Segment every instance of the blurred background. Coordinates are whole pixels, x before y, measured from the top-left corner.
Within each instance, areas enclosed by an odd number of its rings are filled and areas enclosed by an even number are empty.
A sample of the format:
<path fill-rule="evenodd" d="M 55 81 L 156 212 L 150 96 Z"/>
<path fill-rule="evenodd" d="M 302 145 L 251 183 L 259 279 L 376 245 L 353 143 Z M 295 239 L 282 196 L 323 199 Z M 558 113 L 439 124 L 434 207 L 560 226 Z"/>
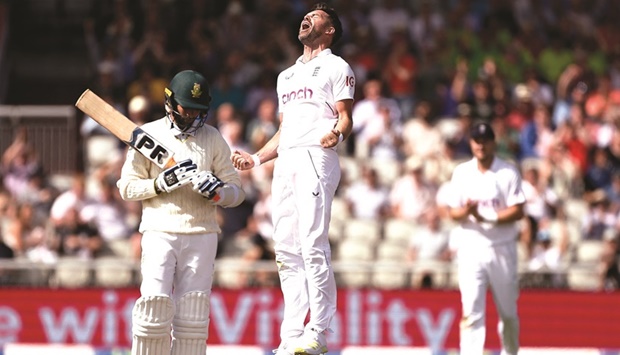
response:
<path fill-rule="evenodd" d="M 611 295 L 620 287 L 618 234 L 620 218 L 620 2 L 611 0 L 336 0 L 328 2 L 338 11 L 346 31 L 332 51 L 349 62 L 356 75 L 356 99 L 353 112 L 354 134 L 339 147 L 343 175 L 332 209 L 330 236 L 337 279 L 341 290 L 374 290 L 409 293 L 456 290 L 454 247 L 445 208 L 453 166 L 471 157 L 467 134 L 472 122 L 487 121 L 494 127 L 498 143 L 498 155 L 513 162 L 522 173 L 527 202 L 519 242 L 520 282 L 523 290 Z M 279 72 L 294 63 L 303 50 L 296 37 L 301 18 L 316 1 L 296 0 L 34 0 L 0 1 L 0 253 L 0 293 L 26 288 L 57 290 L 137 289 L 139 280 L 140 205 L 122 201 L 115 187 L 127 147 L 72 105 L 87 87 L 139 124 L 164 116 L 164 88 L 175 73 L 184 69 L 198 70 L 208 78 L 213 99 L 208 123 L 218 128 L 233 149 L 258 150 L 278 129 L 275 82 Z M 271 242 L 270 185 L 273 164 L 241 173 L 247 200 L 237 208 L 220 211 L 220 238 L 215 286 L 222 291 L 277 289 L 278 281 Z"/>

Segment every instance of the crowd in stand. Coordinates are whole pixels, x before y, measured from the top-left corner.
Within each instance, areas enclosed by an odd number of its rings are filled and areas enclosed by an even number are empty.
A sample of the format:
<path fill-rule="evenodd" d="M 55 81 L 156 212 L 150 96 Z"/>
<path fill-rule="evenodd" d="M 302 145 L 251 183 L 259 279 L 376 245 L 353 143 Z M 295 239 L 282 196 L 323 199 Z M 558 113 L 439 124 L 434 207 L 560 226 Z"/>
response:
<path fill-rule="evenodd" d="M 584 241 L 598 241 L 598 253 L 591 267 L 600 288 L 620 288 L 618 268 L 620 217 L 620 70 L 620 2 L 609 0 L 461 0 L 457 1 L 337 0 L 330 2 L 339 11 L 346 32 L 334 52 L 347 60 L 355 71 L 357 88 L 353 114 L 354 133 L 338 150 L 346 164 L 337 197 L 346 202 L 348 218 L 377 220 L 404 219 L 436 231 L 437 222 L 448 230 L 450 223 L 444 212 L 452 166 L 470 157 L 467 133 L 473 121 L 491 122 L 497 137 L 499 155 L 520 167 L 527 201 L 520 242 L 521 260 L 531 270 L 556 270 L 579 259 L 578 246 Z M 164 89 L 173 73 L 191 67 L 209 78 L 212 100 L 209 123 L 218 128 L 231 147 L 255 152 L 278 130 L 275 82 L 279 71 L 293 63 L 299 54 L 296 27 L 312 1 L 301 0 L 161 1 L 108 0 L 95 2 L 91 18 L 84 22 L 84 35 L 93 69 L 90 87 L 139 124 L 163 116 Z M 29 146 L 26 133 L 20 132 L 2 158 L 3 189 L 0 195 L 1 256 L 49 262 L 66 255 L 92 258 L 113 253 L 138 260 L 140 235 L 136 232 L 139 208 L 120 199 L 114 186 L 126 148 L 113 139 L 113 150 L 90 161 L 84 172 L 76 172 L 71 188 L 64 192 L 49 185 L 39 159 Z M 222 231 L 219 255 L 249 260 L 271 260 L 270 240 L 272 229 L 269 212 L 271 163 L 241 174 L 247 198 L 242 206 L 220 212 Z M 426 232 L 424 238 L 413 236 L 406 262 L 422 257 L 450 259 L 449 235 L 438 241 Z M 85 117 L 81 132 L 86 146 L 110 135 Z M 260 278 L 247 284 L 269 284 L 275 280 Z"/>

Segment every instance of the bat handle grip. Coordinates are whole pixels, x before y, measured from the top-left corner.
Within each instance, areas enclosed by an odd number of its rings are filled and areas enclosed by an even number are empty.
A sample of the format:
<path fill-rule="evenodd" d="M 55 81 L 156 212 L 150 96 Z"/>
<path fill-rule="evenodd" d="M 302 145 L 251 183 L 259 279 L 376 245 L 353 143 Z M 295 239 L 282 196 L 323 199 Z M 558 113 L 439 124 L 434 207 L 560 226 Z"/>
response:
<path fill-rule="evenodd" d="M 213 202 L 217 202 L 221 199 L 220 198 L 219 194 L 216 194 L 212 199 Z"/>

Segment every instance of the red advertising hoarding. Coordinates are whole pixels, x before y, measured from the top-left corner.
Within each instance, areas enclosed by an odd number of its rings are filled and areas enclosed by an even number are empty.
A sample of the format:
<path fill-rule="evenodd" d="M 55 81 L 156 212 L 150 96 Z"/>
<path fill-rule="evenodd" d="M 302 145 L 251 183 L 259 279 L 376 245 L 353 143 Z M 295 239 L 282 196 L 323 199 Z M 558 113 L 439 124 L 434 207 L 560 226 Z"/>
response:
<path fill-rule="evenodd" d="M 130 343 L 131 309 L 139 294 L 136 289 L 103 290 L 99 289 L 72 290 L 4 289 L 0 291 L 0 346 L 7 343 L 70 343 L 89 344 L 99 347 L 128 347 Z M 371 346 L 412 346 L 436 349 L 458 348 L 458 330 L 460 307 L 458 291 L 419 291 L 339 290 L 338 313 L 332 324 L 332 331 L 328 340 L 333 349 L 356 345 Z M 519 311 L 521 319 L 521 344 L 525 347 L 587 347 L 620 349 L 620 293 L 588 293 L 561 291 L 529 291 L 522 291 L 519 301 Z M 282 310 L 282 297 L 279 289 L 248 289 L 244 290 L 214 290 L 211 301 L 210 344 L 241 344 L 273 347 L 279 342 L 278 333 Z M 489 295 L 487 305 L 487 348 L 500 348 L 496 331 L 497 313 Z"/>

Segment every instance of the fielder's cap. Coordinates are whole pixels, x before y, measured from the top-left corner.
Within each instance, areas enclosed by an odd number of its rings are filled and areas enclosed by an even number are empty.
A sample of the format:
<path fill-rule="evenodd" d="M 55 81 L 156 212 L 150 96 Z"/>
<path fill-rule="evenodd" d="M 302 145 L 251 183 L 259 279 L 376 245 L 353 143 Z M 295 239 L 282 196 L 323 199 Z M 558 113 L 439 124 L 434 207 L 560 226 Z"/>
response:
<path fill-rule="evenodd" d="M 186 70 L 180 72 L 174 76 L 170 83 L 169 88 L 171 92 L 166 91 L 167 94 L 172 96 L 175 101 L 184 108 L 189 109 L 203 110 L 207 112 L 211 99 L 209 91 L 209 86 L 205 77 L 196 71 L 190 70 Z"/>
<path fill-rule="evenodd" d="M 482 140 L 495 140 L 495 135 L 489 123 L 483 122 L 485 123 L 478 123 L 472 126 L 470 130 L 470 137 L 475 140 L 481 139 Z"/>

